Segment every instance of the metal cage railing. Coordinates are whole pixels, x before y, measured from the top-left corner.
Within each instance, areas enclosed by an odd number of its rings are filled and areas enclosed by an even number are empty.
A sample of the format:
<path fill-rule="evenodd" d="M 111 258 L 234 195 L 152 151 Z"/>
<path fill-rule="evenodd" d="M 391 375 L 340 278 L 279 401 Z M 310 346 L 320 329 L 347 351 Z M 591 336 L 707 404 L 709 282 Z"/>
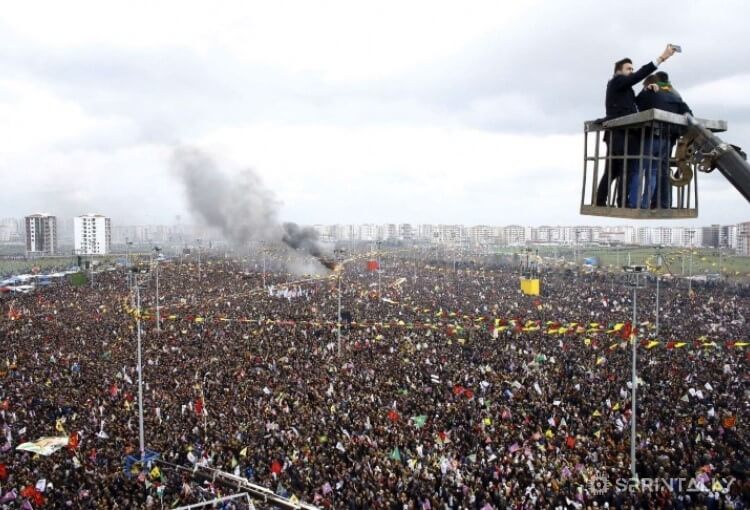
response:
<path fill-rule="evenodd" d="M 584 124 L 584 170 L 580 213 L 586 215 L 638 219 L 662 219 L 695 218 L 698 214 L 698 189 L 697 174 L 690 156 L 691 146 L 683 137 L 688 127 L 687 119 L 683 116 L 660 110 L 649 110 L 606 121 L 589 121 Z M 713 131 L 726 131 L 726 122 L 696 119 L 700 124 Z"/>

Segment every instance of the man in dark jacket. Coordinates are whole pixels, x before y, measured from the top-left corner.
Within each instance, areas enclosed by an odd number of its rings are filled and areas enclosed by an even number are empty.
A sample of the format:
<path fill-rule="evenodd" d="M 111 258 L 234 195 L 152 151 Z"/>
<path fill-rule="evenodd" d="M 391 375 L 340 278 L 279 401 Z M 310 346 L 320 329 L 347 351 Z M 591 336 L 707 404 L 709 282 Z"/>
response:
<path fill-rule="evenodd" d="M 659 166 L 650 165 L 644 157 L 644 173 L 647 177 L 643 195 L 642 207 L 658 208 L 667 209 L 671 206 L 671 185 L 669 179 L 670 158 L 675 144 L 681 133 L 674 126 L 658 125 L 646 135 L 646 144 L 649 146 L 644 148 L 644 156 L 651 156 Z M 637 95 L 636 102 L 639 111 L 645 111 L 651 109 L 658 109 L 681 115 L 688 114 L 692 115 L 692 111 L 670 84 L 668 75 L 664 72 L 658 72 L 644 80 L 644 89 Z M 629 182 L 633 182 L 629 175 Z"/>
<path fill-rule="evenodd" d="M 615 63 L 614 75 L 607 84 L 605 101 L 606 117 L 602 120 L 608 120 L 633 113 L 638 111 L 632 87 L 656 70 L 657 66 L 673 55 L 675 51 L 672 45 L 668 45 L 658 58 L 635 71 L 632 61 L 628 58 L 623 59 Z M 627 155 L 637 156 L 640 152 L 639 141 L 635 136 L 626 136 L 626 131 L 622 129 L 613 129 L 605 135 L 609 156 L 620 159 L 608 159 L 608 164 L 597 190 L 596 206 L 606 206 L 612 182 L 618 184 L 623 174 L 623 165 L 627 140 Z M 623 206 L 624 196 L 620 196 L 617 201 L 619 206 Z M 628 160 L 628 165 L 637 165 L 637 159 Z"/>

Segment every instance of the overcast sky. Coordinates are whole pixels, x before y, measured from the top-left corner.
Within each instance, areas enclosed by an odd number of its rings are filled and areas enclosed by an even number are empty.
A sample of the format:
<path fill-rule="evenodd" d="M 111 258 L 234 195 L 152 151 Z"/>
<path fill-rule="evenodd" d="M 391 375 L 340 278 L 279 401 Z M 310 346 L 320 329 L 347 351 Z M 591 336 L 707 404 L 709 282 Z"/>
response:
<path fill-rule="evenodd" d="M 579 215 L 584 121 L 604 115 L 604 90 L 615 60 L 629 55 L 638 66 L 656 57 L 668 42 L 681 44 L 684 50 L 662 66 L 698 117 L 727 119 L 730 127 L 725 140 L 750 148 L 750 8 L 748 2 L 524 2 L 344 1 L 337 2 L 115 2 L 11 2 L 0 14 L 0 218 L 44 210 L 64 217 L 87 212 L 104 213 L 118 224 L 190 222 L 182 188 L 168 169 L 170 156 L 177 145 L 194 145 L 210 152 L 228 173 L 252 166 L 282 204 L 281 218 L 304 223 L 400 222 L 486 224 L 617 224 Z M 750 205 L 717 173 L 700 177 L 700 224 L 750 221 Z"/>

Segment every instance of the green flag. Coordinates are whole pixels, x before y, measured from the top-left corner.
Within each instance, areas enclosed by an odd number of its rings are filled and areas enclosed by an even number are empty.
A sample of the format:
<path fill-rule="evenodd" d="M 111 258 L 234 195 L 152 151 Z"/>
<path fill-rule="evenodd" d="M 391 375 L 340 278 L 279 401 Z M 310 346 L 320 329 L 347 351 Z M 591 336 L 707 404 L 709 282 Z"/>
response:
<path fill-rule="evenodd" d="M 427 419 L 427 415 L 419 415 L 417 416 L 413 416 L 412 419 L 416 428 L 418 429 L 422 428 L 425 424 Z"/>
<path fill-rule="evenodd" d="M 401 455 L 399 450 L 396 446 L 392 451 L 390 455 L 390 458 L 399 462 L 401 462 Z"/>

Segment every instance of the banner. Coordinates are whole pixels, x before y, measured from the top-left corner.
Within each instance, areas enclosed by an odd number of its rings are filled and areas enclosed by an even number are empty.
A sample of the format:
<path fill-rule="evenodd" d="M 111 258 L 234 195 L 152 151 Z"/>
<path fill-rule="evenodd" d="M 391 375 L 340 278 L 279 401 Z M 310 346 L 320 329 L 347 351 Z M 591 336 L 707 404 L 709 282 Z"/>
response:
<path fill-rule="evenodd" d="M 64 447 L 68 445 L 69 441 L 69 436 L 63 436 L 61 437 L 42 437 L 35 441 L 23 443 L 17 446 L 16 450 L 25 451 L 45 456 L 48 456 Z"/>

